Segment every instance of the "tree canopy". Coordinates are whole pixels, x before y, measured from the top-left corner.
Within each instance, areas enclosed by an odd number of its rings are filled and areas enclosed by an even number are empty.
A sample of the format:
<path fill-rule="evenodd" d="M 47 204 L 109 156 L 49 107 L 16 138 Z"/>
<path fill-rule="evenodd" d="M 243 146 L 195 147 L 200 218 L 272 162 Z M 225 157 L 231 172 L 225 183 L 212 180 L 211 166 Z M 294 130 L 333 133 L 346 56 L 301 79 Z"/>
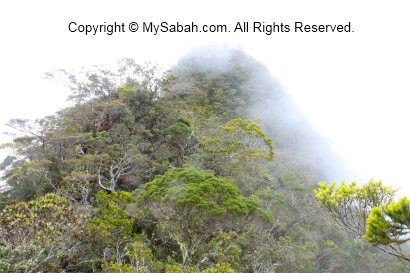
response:
<path fill-rule="evenodd" d="M 337 187 L 335 182 L 328 186 L 323 182 L 318 184 L 318 188 L 314 191 L 317 199 L 320 206 L 326 210 L 337 223 L 345 227 L 353 234 L 362 237 L 385 252 L 405 261 L 410 261 L 406 254 L 401 250 L 400 245 L 408 241 L 409 230 L 410 204 L 406 196 L 395 203 L 393 201 L 395 190 L 387 186 L 383 186 L 381 181 L 376 182 L 371 180 L 360 187 L 354 182 L 347 186 L 344 181 Z"/>
<path fill-rule="evenodd" d="M 327 180 L 330 173 L 329 162 L 336 158 L 299 112 L 266 67 L 240 50 L 215 47 L 188 54 L 167 72 L 152 64 L 139 65 L 130 59 L 121 59 L 117 70 L 95 67 L 77 72 L 61 70 L 46 74 L 51 80 L 61 81 L 72 90 L 71 104 L 54 114 L 37 120 L 12 119 L 7 123 L 16 136 L 11 143 L 2 144 L 0 148 L 7 148 L 11 153 L 0 166 L 8 187 L 0 195 L 0 271 L 9 272 L 247 272 L 302 272 L 405 272 L 402 265 L 388 255 L 377 252 L 377 246 L 393 252 L 391 246 L 405 255 L 408 230 L 408 200 L 404 198 L 395 203 L 393 190 L 373 181 L 362 186 L 355 184 L 330 185 L 320 184 L 313 195 L 317 181 Z M 337 223 L 354 232 L 354 237 Z M 329 221 L 327 211 L 336 222 Z"/>

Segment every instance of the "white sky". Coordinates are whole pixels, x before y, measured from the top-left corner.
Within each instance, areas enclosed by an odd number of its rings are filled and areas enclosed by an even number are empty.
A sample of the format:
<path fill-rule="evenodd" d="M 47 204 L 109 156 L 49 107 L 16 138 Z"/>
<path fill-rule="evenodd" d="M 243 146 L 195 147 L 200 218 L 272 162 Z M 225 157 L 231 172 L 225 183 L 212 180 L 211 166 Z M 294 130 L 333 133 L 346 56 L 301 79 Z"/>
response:
<path fill-rule="evenodd" d="M 112 64 L 122 57 L 131 57 L 140 62 L 151 60 L 165 66 L 173 63 L 193 46 L 216 44 L 227 44 L 240 47 L 268 66 L 272 73 L 288 91 L 313 126 L 332 143 L 333 147 L 365 178 L 383 179 L 386 183 L 404 189 L 401 193 L 410 196 L 410 177 L 407 172 L 410 152 L 409 106 L 410 98 L 409 68 L 410 64 L 410 15 L 410 1 L 300 1 L 207 1 L 64 1 L 2 1 L 0 5 L 0 130 L 6 130 L 3 124 L 10 118 L 32 118 L 54 113 L 58 109 L 64 107 L 68 92 L 60 86 L 41 79 L 43 73 L 55 68 L 78 68 L 84 65 Z M 259 21 L 291 24 L 296 20 L 312 24 L 345 24 L 350 21 L 355 33 L 274 33 L 269 36 L 262 33 L 226 33 L 222 34 L 200 33 L 178 33 L 153 35 L 145 33 L 118 33 L 111 36 L 101 33 L 95 36 L 87 36 L 68 32 L 68 24 L 72 21 L 84 24 L 97 24 L 119 22 L 174 22 L 205 24 L 224 24 L 233 25 L 238 21 Z M 8 139 L 0 136 L 0 143 Z"/>

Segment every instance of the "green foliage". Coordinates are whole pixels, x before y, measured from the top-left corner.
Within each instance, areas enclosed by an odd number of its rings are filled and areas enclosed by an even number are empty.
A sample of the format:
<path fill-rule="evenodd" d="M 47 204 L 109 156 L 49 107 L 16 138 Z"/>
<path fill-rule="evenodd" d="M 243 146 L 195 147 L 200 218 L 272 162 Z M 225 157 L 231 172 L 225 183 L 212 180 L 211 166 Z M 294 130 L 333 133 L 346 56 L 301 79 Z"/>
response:
<path fill-rule="evenodd" d="M 139 65 L 129 58 L 121 60 L 117 72 L 98 67 L 75 74 L 62 70 L 58 72 L 73 92 L 70 98 L 74 103 L 54 115 L 33 121 L 18 119 L 12 120 L 7 124 L 19 133 L 12 143 L 0 145 L 0 149 L 7 149 L 11 154 L 0 166 L 8 186 L 0 195 L 0 263 L 0 272 L 284 272 L 400 272 L 400 264 L 385 255 L 374 255 L 374 250 L 358 238 L 353 239 L 322 212 L 327 211 L 341 224 L 347 224 L 357 237 L 363 235 L 365 220 L 372 207 L 379 207 L 371 212 L 374 217 L 373 235 L 384 241 L 388 234 L 391 244 L 377 246 L 400 255 L 388 246 L 405 240 L 406 201 L 391 203 L 394 192 L 375 181 L 360 187 L 355 184 L 338 186 L 321 184 L 315 192 L 318 202 L 325 210 L 317 207 L 312 194 L 313 185 L 318 180 L 326 179 L 328 164 L 335 157 L 326 157 L 326 146 L 316 149 L 321 140 L 281 90 L 267 68 L 239 50 L 216 48 L 199 55 L 195 53 L 184 58 L 164 74 L 154 65 Z"/>
<path fill-rule="evenodd" d="M 208 243 L 208 260 L 213 261 L 218 263 L 227 262 L 235 268 L 242 269 L 241 262 L 241 258 L 242 250 L 241 245 L 246 238 L 244 236 L 240 236 L 237 232 L 232 231 L 224 232 L 221 231 L 216 234 L 214 238 Z"/>
<path fill-rule="evenodd" d="M 30 200 L 34 197 L 43 195 L 51 190 L 52 186 L 48 183 L 49 179 L 46 175 L 46 171 L 52 166 L 52 162 L 48 160 L 40 160 L 32 162 L 19 162 L 15 167 L 8 171 L 6 176 L 9 185 L 15 188 L 18 192 L 18 199 L 26 201 Z M 12 198 L 17 198 L 17 194 L 12 194 Z"/>
<path fill-rule="evenodd" d="M 173 169 L 162 176 L 145 185 L 146 189 L 142 197 L 147 199 L 158 200 L 162 202 L 175 202 L 176 206 L 186 207 L 193 207 L 205 212 L 216 215 L 224 213 L 247 214 L 256 212 L 260 212 L 264 217 L 268 218 L 267 214 L 258 208 L 256 199 L 252 197 L 246 197 L 242 196 L 238 188 L 233 183 L 226 179 L 217 177 L 210 173 L 189 165 L 182 168 Z"/>
<path fill-rule="evenodd" d="M 20 240 L 34 239 L 44 243 L 51 243 L 54 239 L 60 235 L 65 224 L 77 222 L 77 217 L 82 215 L 76 215 L 68 202 L 65 198 L 52 194 L 48 194 L 44 196 L 28 202 L 23 202 L 13 205 L 6 206 L 0 214 L 0 231 L 2 242 L 17 242 Z"/>
<path fill-rule="evenodd" d="M 180 134 L 180 135 L 187 134 L 191 133 L 191 131 L 190 127 L 186 124 L 182 122 L 177 122 L 171 125 L 166 129 L 166 133 L 175 135 Z"/>
<path fill-rule="evenodd" d="M 354 234 L 362 237 L 383 251 L 398 258 L 406 261 L 410 260 L 402 250 L 392 245 L 397 245 L 408 242 L 410 209 L 410 204 L 407 198 L 403 198 L 397 203 L 392 203 L 395 192 L 392 188 L 382 185 L 382 181 L 376 182 L 371 180 L 359 188 L 354 181 L 350 186 L 343 183 L 337 187 L 334 183 L 328 186 L 324 183 L 319 183 L 319 188 L 314 191 L 319 204 L 323 208 L 328 212 L 337 223 L 345 227 Z"/>
<path fill-rule="evenodd" d="M 133 230 L 133 222 L 126 214 L 124 210 L 127 204 L 131 203 L 132 199 L 130 193 L 128 192 L 121 191 L 110 194 L 104 191 L 100 190 L 96 195 L 98 214 L 92 219 L 91 224 L 97 228 L 101 233 L 115 241 L 122 240 L 128 236 L 132 236 Z"/>
<path fill-rule="evenodd" d="M 40 246 L 31 244 L 24 245 L 18 245 L 14 247 L 0 245 L 0 272 L 29 272 L 47 258 L 47 254 L 45 249 Z"/>
<path fill-rule="evenodd" d="M 319 183 L 317 188 L 314 192 L 320 206 L 327 211 L 336 222 L 344 226 L 356 235 L 363 236 L 366 230 L 366 220 L 372 208 L 392 202 L 395 191 L 391 187 L 383 186 L 381 181 L 376 181 L 370 180 L 369 182 L 359 186 L 354 182 L 347 186 L 343 181 L 339 187 L 334 183 L 328 186 L 323 182 Z"/>
<path fill-rule="evenodd" d="M 259 126 L 254 123 L 238 118 L 229 121 L 226 125 L 221 127 L 222 130 L 228 133 L 237 137 L 242 132 L 246 134 L 250 139 L 248 140 L 249 144 L 246 146 L 250 146 L 250 143 L 254 143 L 256 138 L 261 138 L 268 149 L 267 153 L 262 150 L 255 150 L 250 152 L 250 156 L 255 157 L 264 157 L 268 159 L 273 159 L 274 155 L 274 150 L 272 141 Z M 255 144 L 251 145 L 254 146 Z"/>
<path fill-rule="evenodd" d="M 231 269 L 231 267 L 229 263 L 219 263 L 214 266 L 210 268 L 203 270 L 199 270 L 195 268 L 184 268 L 177 265 L 168 265 L 167 264 L 165 273 L 235 273 L 235 271 Z"/>
<path fill-rule="evenodd" d="M 126 246 L 124 250 L 125 254 L 125 258 L 129 261 L 125 262 L 121 260 L 107 262 L 102 264 L 102 272 L 112 273 L 127 272 L 136 272 L 145 273 L 152 272 L 155 268 L 154 262 L 154 258 L 151 250 L 142 242 L 137 241 Z"/>
<path fill-rule="evenodd" d="M 167 140 L 168 148 L 171 154 L 170 160 L 173 161 L 175 166 L 181 166 L 185 163 L 185 158 L 191 154 L 196 145 L 197 141 L 191 128 L 188 123 L 182 120 L 172 124 L 165 129 Z"/>
<path fill-rule="evenodd" d="M 409 236 L 410 234 L 410 202 L 408 198 L 402 197 L 398 202 L 372 208 L 370 215 L 367 219 L 367 223 L 365 239 L 374 244 L 380 244 L 384 245 L 395 244 L 400 245 L 410 240 Z"/>
<path fill-rule="evenodd" d="M 229 263 L 217 263 L 216 266 L 209 269 L 203 270 L 202 273 L 235 273 L 235 271 L 231 269 L 231 265 L 230 267 Z"/>
<path fill-rule="evenodd" d="M 181 253 L 183 266 L 187 266 L 192 262 L 197 262 L 201 255 L 207 256 L 207 252 L 202 250 L 212 246 L 207 246 L 206 242 L 222 230 L 237 228 L 246 224 L 245 219 L 252 215 L 259 215 L 266 220 L 270 218 L 266 212 L 259 208 L 255 197 L 244 197 L 235 185 L 227 179 L 214 176 L 212 173 L 188 165 L 181 168 L 174 169 L 146 184 L 138 197 L 140 205 L 146 205 L 139 211 L 134 212 L 135 217 L 139 218 L 148 212 L 152 215 L 154 223 L 158 224 L 159 232 L 162 236 L 162 240 L 171 240 L 178 245 Z"/>
<path fill-rule="evenodd" d="M 77 212 L 74 209 L 65 198 L 54 194 L 48 194 L 44 196 L 28 202 L 22 202 L 12 205 L 7 206 L 0 214 L 0 245 L 2 253 L 0 257 L 0 264 L 12 271 L 32 272 L 32 270 L 43 270 L 52 271 L 59 267 L 62 260 L 77 255 L 70 252 L 78 245 L 77 238 L 81 237 L 87 216 Z"/>

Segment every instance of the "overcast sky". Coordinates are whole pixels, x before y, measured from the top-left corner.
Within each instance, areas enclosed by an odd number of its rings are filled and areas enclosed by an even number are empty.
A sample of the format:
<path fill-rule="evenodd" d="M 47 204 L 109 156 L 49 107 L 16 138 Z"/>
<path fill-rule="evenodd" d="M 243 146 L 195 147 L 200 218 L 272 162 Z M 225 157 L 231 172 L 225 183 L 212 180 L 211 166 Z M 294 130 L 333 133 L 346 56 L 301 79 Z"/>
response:
<path fill-rule="evenodd" d="M 355 169 L 365 178 L 383 179 L 386 183 L 403 189 L 402 194 L 410 195 L 410 176 L 406 173 L 409 168 L 410 142 L 409 120 L 410 116 L 410 86 L 409 79 L 410 53 L 408 1 L 312 1 L 234 1 L 207 1 L 64 1 L 2 1 L 0 5 L 0 23 L 1 131 L 6 130 L 4 123 L 11 118 L 34 118 L 54 113 L 58 109 L 64 107 L 68 90 L 40 78 L 44 73 L 55 68 L 74 68 L 97 64 L 111 65 L 123 57 L 131 57 L 140 62 L 151 60 L 167 68 L 192 47 L 216 44 L 226 44 L 241 48 L 269 67 L 272 73 L 286 89 L 310 122 Z M 293 25 L 296 20 L 309 24 L 346 24 L 351 21 L 353 33 L 274 33 L 270 35 L 259 33 L 162 33 L 155 35 L 147 33 L 116 33 L 111 36 L 101 33 L 94 36 L 68 32 L 68 24 L 73 21 L 82 24 L 126 23 L 135 22 L 175 23 L 220 24 L 234 25 L 238 22 L 252 22 L 281 23 Z M 5 136 L 0 136 L 0 142 L 8 141 Z"/>

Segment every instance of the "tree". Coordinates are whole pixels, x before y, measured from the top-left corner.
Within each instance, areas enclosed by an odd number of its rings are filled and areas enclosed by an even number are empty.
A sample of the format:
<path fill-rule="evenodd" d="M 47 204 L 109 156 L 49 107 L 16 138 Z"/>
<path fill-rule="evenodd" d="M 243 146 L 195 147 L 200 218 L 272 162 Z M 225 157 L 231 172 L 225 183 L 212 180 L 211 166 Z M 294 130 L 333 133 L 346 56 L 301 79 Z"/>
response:
<path fill-rule="evenodd" d="M 169 144 L 169 150 L 172 156 L 171 159 L 175 158 L 175 163 L 173 165 L 180 167 L 185 164 L 185 157 L 189 155 L 198 145 L 193 131 L 188 121 L 182 119 L 166 128 L 165 132 L 167 135 L 167 141 Z"/>
<path fill-rule="evenodd" d="M 338 187 L 335 182 L 327 186 L 325 182 L 319 183 L 317 188 L 314 192 L 320 207 L 324 208 L 337 223 L 347 228 L 349 231 L 358 236 L 363 236 L 366 231 L 366 221 L 372 208 L 385 204 L 392 203 L 395 191 L 389 187 L 383 186 L 381 181 L 375 181 L 371 180 L 359 187 L 354 181 L 349 185 L 343 182 Z"/>
<path fill-rule="evenodd" d="M 408 198 L 402 197 L 398 202 L 372 208 L 370 215 L 367 219 L 366 233 L 364 238 L 371 243 L 375 245 L 379 245 L 390 246 L 394 255 L 406 261 L 410 261 L 410 257 L 405 255 L 401 250 L 400 245 L 405 243 L 410 240 L 410 202 Z"/>
<path fill-rule="evenodd" d="M 393 244 L 405 243 L 400 241 L 399 237 L 408 233 L 408 222 L 409 217 L 408 201 L 406 198 L 401 200 L 397 204 L 393 203 L 392 204 L 395 192 L 391 187 L 383 186 L 381 181 L 375 181 L 371 180 L 359 187 L 354 181 L 349 186 L 344 182 L 338 187 L 335 182 L 327 186 L 325 182 L 318 183 L 318 189 L 314 190 L 319 206 L 326 210 L 334 220 L 340 225 L 348 229 L 351 233 L 360 238 L 362 237 L 384 252 L 403 260 L 409 261 L 405 254 L 401 252 L 400 248 L 396 248 Z"/>
<path fill-rule="evenodd" d="M 139 196 L 140 204 L 146 204 L 139 213 L 149 210 L 157 224 L 164 240 L 168 238 L 178 244 L 181 253 L 183 266 L 188 266 L 195 257 L 200 257 L 199 249 L 203 248 L 206 242 L 221 230 L 234 228 L 243 229 L 246 224 L 246 219 L 255 214 L 259 215 L 265 219 L 269 219 L 268 215 L 258 207 L 255 197 L 244 197 L 233 183 L 226 179 L 215 176 L 211 173 L 188 165 L 181 168 L 174 169 L 146 184 Z"/>
<path fill-rule="evenodd" d="M 135 238 L 133 230 L 133 220 L 125 214 L 125 208 L 132 200 L 130 192 L 120 191 L 109 193 L 105 191 L 101 190 L 96 193 L 97 205 L 96 203 L 97 213 L 92 219 L 89 224 L 89 228 L 94 235 L 93 238 L 93 243 L 99 251 L 104 263 L 108 263 L 112 261 L 122 262 L 127 256 L 126 246 L 133 242 Z"/>
<path fill-rule="evenodd" d="M 87 216 L 75 210 L 65 198 L 54 194 L 48 194 L 44 196 L 28 202 L 22 202 L 12 205 L 7 206 L 0 214 L 0 252 L 2 252 L 0 259 L 0 265 L 6 267 L 5 271 L 10 272 L 18 271 L 23 272 L 53 271 L 61 267 L 66 261 L 77 256 L 76 251 L 72 251 L 79 245 L 79 239 L 83 234 Z"/>
<path fill-rule="evenodd" d="M 312 186 L 329 173 L 326 162 L 335 162 L 324 151 L 321 139 L 294 108 L 290 100 L 264 66 L 240 51 L 215 48 L 205 54 L 191 54 L 165 73 L 152 66 L 141 66 L 129 59 L 122 60 L 118 71 L 95 68 L 77 73 L 57 72 L 55 78 L 63 74 L 73 92 L 70 106 L 38 121 L 12 120 L 8 125 L 20 134 L 11 143 L 0 145 L 0 149 L 9 147 L 12 154 L 0 166 L 8 187 L 0 189 L 0 209 L 6 208 L 0 219 L 0 272 L 189 272 L 193 273 L 218 272 L 302 272 L 398 272 L 396 261 L 387 255 L 376 255 L 360 240 L 353 239 L 317 207 L 312 192 Z M 356 199 L 351 206 L 365 207 L 366 214 L 372 205 L 360 206 Z M 395 225 L 390 216 L 383 216 L 388 223 Z"/>

